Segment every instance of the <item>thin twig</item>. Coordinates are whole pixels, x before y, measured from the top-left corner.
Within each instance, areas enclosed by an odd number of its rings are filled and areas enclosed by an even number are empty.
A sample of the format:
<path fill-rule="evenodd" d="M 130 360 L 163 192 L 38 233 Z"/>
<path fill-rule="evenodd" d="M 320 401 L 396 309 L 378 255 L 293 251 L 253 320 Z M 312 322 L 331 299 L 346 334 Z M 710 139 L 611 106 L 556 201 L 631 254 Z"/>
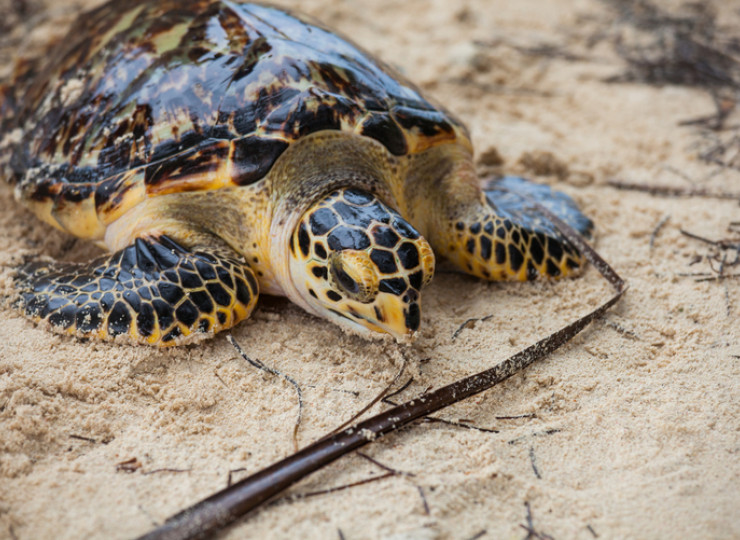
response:
<path fill-rule="evenodd" d="M 528 533 L 527 539 L 529 539 L 530 535 L 534 533 L 533 517 L 531 513 L 530 503 L 527 501 L 525 501 L 526 513 L 526 518 L 527 524 L 526 529 Z"/>
<path fill-rule="evenodd" d="M 69 436 L 70 438 L 79 440 L 95 444 L 97 442 L 95 439 L 87 437 L 74 434 L 70 434 Z"/>
<path fill-rule="evenodd" d="M 160 469 L 155 469 L 150 471 L 142 472 L 144 476 L 158 473 L 167 472 L 178 473 L 185 472 L 189 472 L 193 469 L 187 469 L 165 468 L 158 468 Z"/>
<path fill-rule="evenodd" d="M 370 462 L 385 471 L 394 475 L 403 477 L 409 480 L 417 489 L 420 495 L 426 515 L 430 515 L 430 511 L 429 506 L 422 488 L 420 485 L 414 483 L 411 479 L 416 476 L 412 473 L 398 470 L 384 464 L 364 453 L 358 451 L 356 454 Z"/>
<path fill-rule="evenodd" d="M 690 232 L 680 228 L 680 233 L 688 237 L 701 241 L 710 245 L 718 247 L 722 249 L 729 250 L 740 250 L 740 241 L 727 239 L 716 240 L 712 240 Z"/>
<path fill-rule="evenodd" d="M 394 469 L 382 463 L 368 455 L 357 450 L 356 454 L 374 465 L 387 472 L 393 473 L 395 475 L 407 477 L 414 477 L 414 474 Z"/>
<path fill-rule="evenodd" d="M 617 323 L 606 318 L 604 318 L 604 324 L 609 327 L 614 329 L 616 331 L 621 334 L 629 337 L 636 340 L 641 340 L 640 336 L 633 331 L 626 329 Z"/>
<path fill-rule="evenodd" d="M 349 419 L 336 428 L 330 435 L 337 433 L 349 426 L 353 423 L 367 411 L 375 405 L 376 403 L 384 398 L 388 392 L 396 383 L 400 378 L 405 370 L 407 363 L 406 359 L 402 355 L 403 361 L 399 370 L 391 382 L 378 394 L 368 403 L 363 407 Z"/>
<path fill-rule="evenodd" d="M 500 416 L 496 416 L 495 419 L 500 420 L 510 420 L 515 419 L 530 418 L 534 418 L 536 415 L 533 413 L 528 413 L 524 414 L 516 415 Z"/>
<path fill-rule="evenodd" d="M 390 400 L 390 399 L 398 395 L 408 388 L 412 383 L 414 381 L 414 377 L 412 376 L 398 389 L 386 395 L 382 400 L 384 403 L 388 403 L 394 406 L 398 405 Z"/>
<path fill-rule="evenodd" d="M 498 433 L 501 431 L 495 429 L 487 428 L 483 428 L 466 423 L 452 421 L 437 417 L 429 416 L 424 417 L 424 421 L 428 422 L 437 423 L 441 423 L 457 427 L 489 433 Z"/>
<path fill-rule="evenodd" d="M 687 231 L 682 228 L 679 228 L 679 232 L 684 235 L 690 238 L 695 239 L 714 246 L 718 246 L 718 242 Z"/>
<path fill-rule="evenodd" d="M 728 317 L 732 315 L 732 303 L 729 292 L 729 289 L 726 283 L 724 285 L 724 293 L 726 305 L 726 314 Z"/>
<path fill-rule="evenodd" d="M 695 280 L 697 282 L 715 281 L 719 281 L 732 278 L 740 278 L 740 274 L 724 274 L 722 275 L 716 275 L 718 276 L 700 278 Z"/>
<path fill-rule="evenodd" d="M 662 169 L 671 173 L 692 184 L 696 183 L 694 179 L 685 172 L 672 166 L 668 165 L 663 165 Z"/>
<path fill-rule="evenodd" d="M 494 316 L 492 314 L 479 318 L 470 318 L 466 320 L 456 329 L 451 338 L 451 341 L 454 341 L 465 328 L 470 328 L 472 323 L 480 321 L 482 322 L 490 319 Z"/>
<path fill-rule="evenodd" d="M 349 394 L 355 397 L 360 397 L 360 392 L 352 390 L 348 390 L 339 388 L 329 388 L 328 390 L 332 392 Z M 319 385 L 311 384 L 304 384 L 303 386 L 307 388 L 315 389 L 319 388 Z"/>
<path fill-rule="evenodd" d="M 243 472 L 247 470 L 246 468 L 242 467 L 240 468 L 234 469 L 229 471 L 228 473 L 227 482 L 227 487 L 231 486 L 233 482 L 233 474 L 239 472 Z"/>
<path fill-rule="evenodd" d="M 592 534 L 594 538 L 598 538 L 598 535 L 590 524 L 587 524 L 586 527 L 588 531 Z"/>
<path fill-rule="evenodd" d="M 334 493 L 339 491 L 343 491 L 348 489 L 396 476 L 394 473 L 386 473 L 384 474 L 368 478 L 348 484 L 311 492 L 296 494 L 290 497 L 290 499 L 296 500 Z"/>
<path fill-rule="evenodd" d="M 649 249 L 652 254 L 654 246 L 655 241 L 658 234 L 662 228 L 668 221 L 670 218 L 670 214 L 667 214 L 660 220 L 652 232 L 650 237 L 649 244 Z"/>
<path fill-rule="evenodd" d="M 545 533 L 538 532 L 534 527 L 530 504 L 528 501 L 525 501 L 527 516 L 526 514 L 527 525 L 520 524 L 520 527 L 527 531 L 527 535 L 524 540 L 554 540 L 553 537 Z"/>
<path fill-rule="evenodd" d="M 723 199 L 736 200 L 740 200 L 740 193 L 718 192 L 711 191 L 703 188 L 685 188 L 666 186 L 661 186 L 638 183 L 625 182 L 617 180 L 608 180 L 606 184 L 618 189 L 644 192 L 656 195 L 672 197 L 697 197 Z"/>
<path fill-rule="evenodd" d="M 297 436 L 300 424 L 302 419 L 303 401 L 301 388 L 297 381 L 290 376 L 266 365 L 260 361 L 250 358 L 230 333 L 226 337 L 227 341 L 234 347 L 243 359 L 253 366 L 259 369 L 282 378 L 294 387 L 296 391 L 298 399 L 298 411 L 296 421 L 293 430 L 293 441 L 295 450 L 298 450 L 298 443 Z"/>
<path fill-rule="evenodd" d="M 532 468 L 535 475 L 538 479 L 541 479 L 542 477 L 537 467 L 536 462 L 534 447 L 532 446 L 529 451 L 529 455 Z"/>
<path fill-rule="evenodd" d="M 533 432 L 529 434 L 521 436 L 511 440 L 507 441 L 508 444 L 513 445 L 518 443 L 530 437 L 534 437 L 547 436 L 555 434 L 560 432 L 563 430 L 556 428 L 546 430 L 537 432 Z"/>
<path fill-rule="evenodd" d="M 214 374 L 217 379 L 227 388 L 230 388 L 219 374 L 217 370 L 218 369 L 214 369 Z"/>
<path fill-rule="evenodd" d="M 431 515 L 430 508 L 429 506 L 423 490 L 422 486 L 418 485 L 416 485 L 416 487 L 420 496 L 422 500 L 424 511 L 427 516 Z"/>

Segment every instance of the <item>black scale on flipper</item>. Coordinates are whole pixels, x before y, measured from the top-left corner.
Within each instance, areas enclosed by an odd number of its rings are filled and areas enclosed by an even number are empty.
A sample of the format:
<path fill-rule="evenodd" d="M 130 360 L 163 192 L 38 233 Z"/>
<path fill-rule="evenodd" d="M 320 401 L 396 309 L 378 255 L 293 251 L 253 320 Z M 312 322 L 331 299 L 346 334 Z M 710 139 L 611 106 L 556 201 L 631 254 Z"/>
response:
<path fill-rule="evenodd" d="M 138 238 L 134 244 L 112 255 L 101 257 L 87 264 L 49 264 L 34 262 L 19 267 L 15 279 L 21 291 L 18 301 L 19 306 L 27 316 L 35 320 L 46 320 L 57 330 L 82 336 L 92 335 L 112 340 L 121 334 L 134 341 L 166 346 L 175 344 L 175 339 L 182 336 L 178 343 L 186 343 L 189 336 L 217 331 L 230 326 L 249 315 L 256 302 L 259 288 L 252 271 L 233 254 L 206 247 L 190 251 L 165 235 L 157 238 Z"/>

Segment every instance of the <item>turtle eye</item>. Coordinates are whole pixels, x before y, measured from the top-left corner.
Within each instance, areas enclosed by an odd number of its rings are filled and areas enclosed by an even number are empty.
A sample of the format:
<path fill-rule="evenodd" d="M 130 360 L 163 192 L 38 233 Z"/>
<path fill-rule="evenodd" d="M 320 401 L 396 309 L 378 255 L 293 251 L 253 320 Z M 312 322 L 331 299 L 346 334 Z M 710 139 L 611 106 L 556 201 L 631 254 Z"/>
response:
<path fill-rule="evenodd" d="M 348 292 L 352 294 L 357 294 L 360 290 L 359 284 L 341 268 L 335 268 L 333 275 L 338 285 Z"/>
<path fill-rule="evenodd" d="M 346 296 L 363 303 L 370 303 L 377 297 L 379 280 L 375 267 L 367 253 L 363 251 L 345 250 L 332 253 L 329 259 L 330 281 L 333 286 Z"/>

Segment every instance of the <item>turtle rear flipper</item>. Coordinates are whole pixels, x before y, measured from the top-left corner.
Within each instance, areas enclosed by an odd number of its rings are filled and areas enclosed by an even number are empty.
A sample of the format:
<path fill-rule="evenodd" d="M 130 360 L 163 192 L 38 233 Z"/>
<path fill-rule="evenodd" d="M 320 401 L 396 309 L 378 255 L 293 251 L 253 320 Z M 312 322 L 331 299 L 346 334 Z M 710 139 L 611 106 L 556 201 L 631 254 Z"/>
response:
<path fill-rule="evenodd" d="M 497 264 L 506 264 L 507 275 L 520 279 L 533 279 L 539 275 L 555 278 L 579 273 L 586 259 L 560 232 L 557 227 L 537 206 L 542 206 L 586 238 L 591 240 L 593 232 L 593 222 L 581 212 L 573 199 L 564 193 L 551 189 L 548 185 L 537 184 L 519 177 L 504 177 L 488 184 L 484 190 L 487 202 L 501 221 L 501 225 L 489 234 L 490 240 L 501 241 L 493 248 Z M 487 231 L 485 225 L 479 243 L 485 243 L 482 237 Z"/>
<path fill-rule="evenodd" d="M 466 196 L 445 198 L 436 227 L 438 235 L 434 244 L 434 250 L 443 255 L 462 271 L 490 280 L 530 280 L 541 276 L 557 278 L 579 273 L 586 259 L 558 230 L 537 205 L 543 206 L 587 238 L 591 236 L 594 224 L 581 213 L 574 201 L 567 195 L 518 177 L 506 177 L 490 183 L 481 193 L 474 185 L 472 167 L 462 167 L 459 179 L 451 183 L 453 188 L 467 187 Z"/>
<path fill-rule="evenodd" d="M 188 343 L 230 327 L 249 316 L 255 305 L 258 295 L 258 286 L 252 270 L 237 258 L 236 254 L 223 248 L 203 247 L 190 251 L 166 236 L 136 239 L 134 244 L 108 256 L 101 257 L 87 264 L 42 263 L 34 262 L 21 266 L 16 277 L 20 292 L 18 303 L 25 315 L 36 321 L 46 321 L 57 331 L 84 337 L 95 337 L 111 340 L 121 335 L 135 342 L 164 346 Z"/>
<path fill-rule="evenodd" d="M 554 224 L 549 221 L 533 203 L 543 206 L 586 238 L 591 240 L 593 232 L 593 222 L 581 212 L 573 199 L 564 193 L 554 190 L 546 185 L 535 183 L 519 177 L 507 176 L 489 183 L 484 190 L 489 203 L 496 211 L 499 216 L 507 218 L 531 232 L 540 232 L 548 236 L 561 238 L 561 236 Z"/>

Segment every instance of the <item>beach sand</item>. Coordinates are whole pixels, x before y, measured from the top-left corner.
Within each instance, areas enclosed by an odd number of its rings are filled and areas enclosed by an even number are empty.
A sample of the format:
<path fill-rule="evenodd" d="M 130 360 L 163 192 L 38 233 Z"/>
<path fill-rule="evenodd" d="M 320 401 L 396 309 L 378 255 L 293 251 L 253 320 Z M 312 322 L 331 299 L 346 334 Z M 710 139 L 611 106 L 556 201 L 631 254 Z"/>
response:
<path fill-rule="evenodd" d="M 223 538 L 465 539 L 470 538 L 740 538 L 740 279 L 715 279 L 724 254 L 726 274 L 740 274 L 736 252 L 686 235 L 683 230 L 708 239 L 740 241 L 738 200 L 711 196 L 740 191 L 740 171 L 699 159 L 710 143 L 733 135 L 679 123 L 715 113 L 711 92 L 692 84 L 650 84 L 624 76 L 628 64 L 616 53 L 616 39 L 647 39 L 610 4 L 593 0 L 460 1 L 409 0 L 405 2 L 306 0 L 299 7 L 392 64 L 469 126 L 481 173 L 518 173 L 571 194 L 596 224 L 595 246 L 631 287 L 617 306 L 561 350 L 495 388 L 434 415 L 447 422 L 422 421 L 365 447 L 363 453 L 399 473 L 342 491 L 273 503 L 230 528 Z M 100 251 L 51 229 L 14 201 L 10 187 L 0 183 L 0 294 L 4 296 L 0 329 L 0 538 L 130 538 L 143 534 L 179 510 L 294 451 L 293 428 L 299 408 L 295 389 L 283 379 L 253 368 L 221 335 L 199 345 L 167 350 L 85 341 L 54 335 L 21 317 L 12 307 L 11 267 L 30 255 L 83 261 Z M 439 273 L 424 293 L 422 329 L 413 345 L 363 340 L 305 312 L 283 299 L 263 297 L 252 317 L 232 332 L 249 356 L 294 378 L 302 389 L 304 404 L 296 441 L 303 447 L 343 423 L 381 392 L 406 364 L 397 386 L 414 378 L 396 400 L 405 400 L 491 366 L 591 310 L 610 296 L 610 287 L 592 266 L 580 278 L 555 282 L 487 283 L 455 273 Z M 15 0 L 0 0 L 6 23 L 0 48 L 5 73 L 17 53 L 62 30 L 76 12 L 97 2 L 28 1 L 19 16 Z M 298 483 L 289 493 L 304 494 L 380 476 L 387 471 L 355 453 Z M 612 179 L 707 192 L 703 196 L 665 196 L 613 188 Z M 714 1 L 722 25 L 740 28 L 739 3 Z M 688 13 L 677 1 L 659 4 L 674 17 Z M 467 325 L 453 340 L 453 333 L 469 318 L 488 318 Z M 388 408 L 377 403 L 370 414 Z"/>

